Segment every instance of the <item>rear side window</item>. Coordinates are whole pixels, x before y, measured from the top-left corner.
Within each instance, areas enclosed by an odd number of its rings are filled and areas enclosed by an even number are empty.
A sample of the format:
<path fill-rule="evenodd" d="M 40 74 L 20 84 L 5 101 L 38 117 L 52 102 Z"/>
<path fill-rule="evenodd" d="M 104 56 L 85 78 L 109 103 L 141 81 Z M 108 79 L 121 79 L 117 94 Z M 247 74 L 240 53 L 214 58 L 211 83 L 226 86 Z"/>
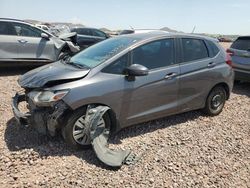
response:
<path fill-rule="evenodd" d="M 10 24 L 7 22 L 0 22 L 0 35 L 16 35 L 16 33 L 14 29 L 11 25 L 12 24 Z"/>
<path fill-rule="evenodd" d="M 186 62 L 193 61 L 201 59 L 208 58 L 209 56 L 207 48 L 203 40 L 197 39 L 188 38 L 184 38 L 182 39 L 183 55 L 183 61 Z"/>
<path fill-rule="evenodd" d="M 96 36 L 106 38 L 105 32 L 104 34 L 102 31 L 96 30 L 92 30 L 94 36 Z"/>
<path fill-rule="evenodd" d="M 78 29 L 77 30 L 77 34 L 86 35 L 90 35 L 91 37 L 92 33 L 90 29 L 86 29 L 80 28 Z"/>
<path fill-rule="evenodd" d="M 232 44 L 231 48 L 237 49 L 240 50 L 250 50 L 250 37 L 241 37 L 239 38 Z"/>
<path fill-rule="evenodd" d="M 217 47 L 215 43 L 214 45 L 214 42 L 207 40 L 206 42 L 208 46 L 209 50 L 209 54 L 211 58 L 212 57 L 216 56 L 219 52 L 220 51 L 218 47 Z"/>

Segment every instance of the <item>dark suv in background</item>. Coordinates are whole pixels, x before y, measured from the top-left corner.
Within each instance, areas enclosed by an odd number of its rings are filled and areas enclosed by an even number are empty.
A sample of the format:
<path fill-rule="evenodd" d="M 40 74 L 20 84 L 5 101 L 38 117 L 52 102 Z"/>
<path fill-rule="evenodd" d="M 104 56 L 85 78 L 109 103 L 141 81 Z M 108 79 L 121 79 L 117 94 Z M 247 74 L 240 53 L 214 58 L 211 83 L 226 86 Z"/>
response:
<path fill-rule="evenodd" d="M 104 40 L 110 37 L 109 36 L 109 35 L 102 31 L 94 28 L 80 27 L 76 27 L 74 28 L 70 28 L 71 32 L 76 32 L 77 34 L 77 44 L 81 47 L 79 48 L 84 49 L 94 44 Z"/>
<path fill-rule="evenodd" d="M 231 55 L 233 64 L 233 68 L 235 72 L 235 80 L 242 81 L 249 81 L 250 83 L 250 36 L 240 36 L 242 37 L 238 37 L 236 41 L 234 41 L 230 48 L 227 50 L 227 54 L 228 53 Z"/>

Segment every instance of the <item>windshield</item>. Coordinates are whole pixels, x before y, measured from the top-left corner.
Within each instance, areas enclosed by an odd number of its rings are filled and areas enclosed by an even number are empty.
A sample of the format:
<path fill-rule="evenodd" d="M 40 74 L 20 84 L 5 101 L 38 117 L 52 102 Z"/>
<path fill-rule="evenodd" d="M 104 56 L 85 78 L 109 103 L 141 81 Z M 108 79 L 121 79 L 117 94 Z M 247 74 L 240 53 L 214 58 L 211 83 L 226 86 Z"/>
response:
<path fill-rule="evenodd" d="M 84 50 L 71 58 L 70 61 L 71 63 L 78 64 L 85 67 L 92 68 L 104 62 L 114 56 L 120 52 L 133 44 L 139 40 L 139 39 L 128 37 L 115 37 L 117 38 L 108 39 Z"/>

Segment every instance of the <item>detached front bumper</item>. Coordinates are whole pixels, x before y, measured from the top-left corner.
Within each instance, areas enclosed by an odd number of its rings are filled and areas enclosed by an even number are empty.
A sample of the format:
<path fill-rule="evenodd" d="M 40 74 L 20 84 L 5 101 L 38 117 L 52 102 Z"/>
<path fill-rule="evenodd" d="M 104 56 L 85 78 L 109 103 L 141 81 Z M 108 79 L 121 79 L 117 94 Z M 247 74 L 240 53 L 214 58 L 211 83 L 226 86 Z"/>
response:
<path fill-rule="evenodd" d="M 53 106 L 49 107 L 38 107 L 33 104 L 32 101 L 28 100 L 25 94 L 21 94 L 17 93 L 16 94 L 13 98 L 12 103 L 12 108 L 14 116 L 18 123 L 22 125 L 34 127 L 39 133 L 45 134 L 49 133 L 51 136 L 55 136 L 56 132 L 56 130 L 60 128 L 64 125 L 65 121 L 64 122 L 65 112 L 69 109 L 68 107 L 63 101 L 59 101 L 59 102 L 53 104 Z M 28 106 L 29 112 L 25 113 L 21 112 L 18 107 L 20 102 L 26 102 Z"/>
<path fill-rule="evenodd" d="M 24 102 L 25 100 L 25 94 L 20 94 L 16 93 L 14 97 L 12 99 L 12 108 L 14 116 L 18 123 L 22 125 L 28 125 L 29 123 L 28 121 L 31 115 L 30 113 L 24 113 L 20 112 L 19 108 L 18 107 L 19 103 Z"/>

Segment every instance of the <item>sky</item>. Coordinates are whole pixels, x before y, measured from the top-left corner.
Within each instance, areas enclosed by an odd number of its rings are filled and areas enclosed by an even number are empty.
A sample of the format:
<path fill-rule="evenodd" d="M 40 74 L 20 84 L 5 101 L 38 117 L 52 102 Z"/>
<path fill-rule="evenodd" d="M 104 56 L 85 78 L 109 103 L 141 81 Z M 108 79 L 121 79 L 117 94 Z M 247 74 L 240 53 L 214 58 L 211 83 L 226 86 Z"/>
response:
<path fill-rule="evenodd" d="M 27 19 L 32 19 L 51 22 L 67 22 L 80 23 L 90 27 L 95 27 L 100 28 L 105 27 L 112 30 L 133 28 L 136 29 L 158 29 L 164 27 L 168 27 L 172 29 L 189 33 L 196 27 L 195 33 L 224 34 L 250 35 L 250 17 L 249 13 L 250 7 L 250 0 L 70 0 L 19 0 L 0 0 L 0 17 L 8 18 Z"/>

